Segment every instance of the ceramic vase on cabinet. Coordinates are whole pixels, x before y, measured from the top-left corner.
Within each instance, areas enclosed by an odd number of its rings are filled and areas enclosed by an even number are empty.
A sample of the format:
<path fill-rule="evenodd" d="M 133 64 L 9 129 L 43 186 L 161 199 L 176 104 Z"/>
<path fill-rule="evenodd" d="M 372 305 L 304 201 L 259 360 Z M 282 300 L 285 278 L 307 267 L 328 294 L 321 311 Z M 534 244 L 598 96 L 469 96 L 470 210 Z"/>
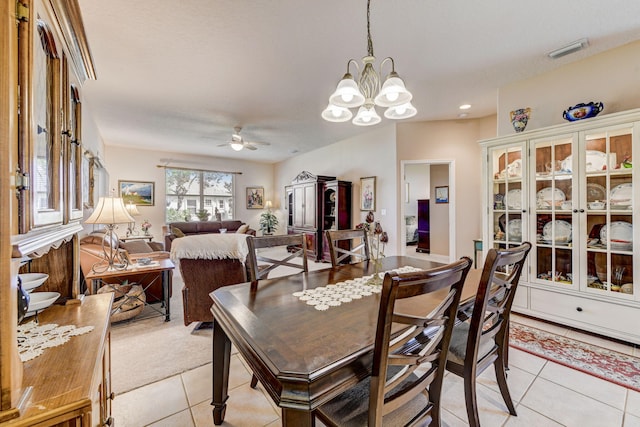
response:
<path fill-rule="evenodd" d="M 510 112 L 511 122 L 516 132 L 521 132 L 525 130 L 528 120 L 530 116 L 531 110 L 530 108 L 520 108 L 522 109 L 517 109 Z"/>

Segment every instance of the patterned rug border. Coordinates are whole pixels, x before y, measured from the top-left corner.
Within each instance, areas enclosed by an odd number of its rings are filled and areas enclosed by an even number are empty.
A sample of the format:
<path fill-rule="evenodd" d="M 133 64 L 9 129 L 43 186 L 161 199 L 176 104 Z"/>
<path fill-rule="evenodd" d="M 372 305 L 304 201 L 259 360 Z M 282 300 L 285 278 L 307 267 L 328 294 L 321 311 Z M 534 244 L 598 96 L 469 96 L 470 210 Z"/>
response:
<path fill-rule="evenodd" d="M 590 375 L 606 381 L 635 391 L 640 392 L 640 375 L 635 382 L 636 385 L 626 382 L 595 372 L 591 369 L 585 367 L 577 366 L 559 359 L 551 355 L 546 354 L 539 350 L 528 348 L 515 342 L 510 339 L 509 345 L 514 348 L 555 363 Z M 640 369 L 640 358 L 635 356 L 623 353 L 593 344 L 578 340 L 573 338 L 567 337 L 538 328 L 517 322 L 512 320 L 510 324 L 533 330 L 537 333 L 552 336 L 559 341 L 575 342 L 579 346 L 592 347 L 601 353 L 608 353 L 619 359 L 631 359 L 636 366 Z"/>

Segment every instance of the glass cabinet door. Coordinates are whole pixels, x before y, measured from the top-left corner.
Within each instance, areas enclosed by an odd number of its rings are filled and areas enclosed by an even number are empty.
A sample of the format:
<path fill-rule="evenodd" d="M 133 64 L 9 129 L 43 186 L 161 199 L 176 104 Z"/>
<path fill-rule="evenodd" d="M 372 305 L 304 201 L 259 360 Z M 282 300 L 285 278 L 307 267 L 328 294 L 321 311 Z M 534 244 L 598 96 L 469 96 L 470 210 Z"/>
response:
<path fill-rule="evenodd" d="M 535 214 L 531 216 L 533 224 L 530 231 L 535 238 L 535 248 L 531 255 L 533 262 L 532 279 L 539 283 L 570 288 L 574 288 L 575 260 L 574 250 L 577 233 L 574 215 L 577 211 L 577 189 L 574 182 L 576 175 L 572 172 L 577 170 L 578 160 L 574 155 L 574 136 L 568 136 L 532 141 L 531 147 L 532 151 L 532 175 L 535 174 L 535 180 L 532 179 L 532 191 L 530 203 Z"/>
<path fill-rule="evenodd" d="M 633 173 L 632 162 L 633 150 L 631 125 L 602 131 L 587 132 L 583 133 L 585 151 L 581 158 L 584 169 L 584 202 L 581 207 L 586 211 L 586 256 L 583 271 L 587 291 L 594 293 L 633 299 L 636 292 L 634 288 L 633 225 L 633 209 L 635 205 L 632 180 Z"/>
<path fill-rule="evenodd" d="M 524 148 L 524 143 L 519 143 L 511 146 L 492 148 L 488 150 L 489 162 L 488 166 L 491 179 L 488 187 L 489 195 L 489 217 L 492 221 L 493 230 L 490 236 L 492 240 L 489 247 L 498 249 L 516 246 L 526 240 L 525 232 L 527 228 L 525 215 L 526 209 L 526 189 L 523 185 L 523 179 L 526 175 L 526 163 L 523 158 Z"/>

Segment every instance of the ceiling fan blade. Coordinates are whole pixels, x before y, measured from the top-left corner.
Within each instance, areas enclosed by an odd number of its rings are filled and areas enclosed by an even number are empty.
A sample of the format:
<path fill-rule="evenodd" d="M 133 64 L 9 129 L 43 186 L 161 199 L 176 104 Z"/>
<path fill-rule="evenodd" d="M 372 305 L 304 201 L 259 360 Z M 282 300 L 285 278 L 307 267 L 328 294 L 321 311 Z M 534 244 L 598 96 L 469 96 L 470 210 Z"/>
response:
<path fill-rule="evenodd" d="M 258 148 L 253 145 L 249 143 L 245 143 L 244 147 L 250 150 L 258 150 L 256 149 Z"/>
<path fill-rule="evenodd" d="M 229 145 L 229 143 L 225 143 L 217 145 L 217 147 L 224 147 Z"/>
<path fill-rule="evenodd" d="M 268 146 L 271 144 L 267 142 L 255 141 L 245 141 L 245 143 L 250 144 L 257 145 Z"/>

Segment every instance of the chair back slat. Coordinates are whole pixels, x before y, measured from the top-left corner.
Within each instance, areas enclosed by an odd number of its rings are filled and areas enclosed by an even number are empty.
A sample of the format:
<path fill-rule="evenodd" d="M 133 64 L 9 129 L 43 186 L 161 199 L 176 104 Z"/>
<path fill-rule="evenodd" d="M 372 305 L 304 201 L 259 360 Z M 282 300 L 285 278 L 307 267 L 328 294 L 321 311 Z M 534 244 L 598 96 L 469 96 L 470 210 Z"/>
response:
<path fill-rule="evenodd" d="M 467 347 L 467 355 L 470 350 L 474 354 L 476 359 L 480 343 L 488 339 L 493 339 L 497 342 L 504 339 L 508 326 L 508 321 L 515 294 L 527 255 L 531 248 L 531 244 L 526 242 L 519 246 L 508 249 L 491 249 L 488 253 L 484 266 L 474 305 L 473 313 L 471 319 Z"/>
<path fill-rule="evenodd" d="M 353 229 L 351 230 L 326 230 L 325 234 L 328 242 L 332 265 L 334 267 L 340 264 L 346 264 L 370 260 L 370 251 L 367 237 L 365 229 Z"/>
<path fill-rule="evenodd" d="M 252 236 L 247 239 L 249 251 L 246 262 L 249 281 L 255 281 L 267 278 L 270 272 L 280 267 L 287 267 L 295 269 L 293 274 L 304 272 L 308 271 L 304 234 L 294 234 L 292 235 L 265 236 L 259 237 Z M 268 256 L 259 253 L 258 249 L 275 248 L 278 247 L 282 248 L 283 257 L 277 258 L 275 253 Z"/>
<path fill-rule="evenodd" d="M 383 281 L 375 341 L 369 401 L 369 426 L 381 426 L 383 416 L 401 407 L 420 394 L 428 396 L 429 404 L 419 413 L 419 418 L 423 418 L 430 414 L 435 402 L 439 402 L 449 343 L 463 284 L 472 263 L 470 259 L 465 257 L 454 263 L 431 270 L 400 274 L 386 274 Z M 419 313 L 420 299 L 436 292 L 440 292 L 427 298 L 440 298 L 437 307 L 428 313 Z M 400 305 L 396 305 L 397 300 L 408 300 L 406 305 L 402 304 L 403 309 L 412 312 L 401 312 Z M 424 369 L 427 364 L 431 364 L 425 372 Z"/>

